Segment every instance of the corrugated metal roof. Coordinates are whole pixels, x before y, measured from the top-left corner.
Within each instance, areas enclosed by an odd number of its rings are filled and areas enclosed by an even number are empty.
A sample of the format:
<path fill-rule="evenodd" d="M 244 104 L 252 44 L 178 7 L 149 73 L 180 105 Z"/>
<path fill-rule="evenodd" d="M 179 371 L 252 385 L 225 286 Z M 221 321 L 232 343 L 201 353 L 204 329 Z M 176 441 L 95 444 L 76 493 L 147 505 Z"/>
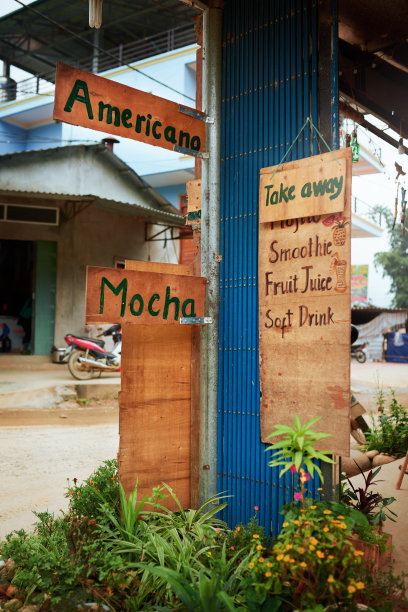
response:
<path fill-rule="evenodd" d="M 185 219 L 172 204 L 154 189 L 131 168 L 102 143 L 94 145 L 76 145 L 37 150 L 17 152 L 0 156 L 0 192 L 4 195 L 10 193 L 34 197 L 61 198 L 76 200 L 94 200 L 96 206 L 121 214 L 132 216 L 142 215 L 154 222 L 163 222 L 175 226 L 185 226 Z"/>

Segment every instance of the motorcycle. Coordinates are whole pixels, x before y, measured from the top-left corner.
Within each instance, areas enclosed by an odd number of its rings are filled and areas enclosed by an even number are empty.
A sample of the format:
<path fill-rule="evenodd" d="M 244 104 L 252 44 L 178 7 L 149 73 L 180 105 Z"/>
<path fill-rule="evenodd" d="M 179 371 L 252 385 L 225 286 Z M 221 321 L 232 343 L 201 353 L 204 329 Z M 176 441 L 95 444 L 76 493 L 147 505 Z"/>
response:
<path fill-rule="evenodd" d="M 364 351 L 366 344 L 356 344 L 358 345 L 351 346 L 351 358 L 355 358 L 359 363 L 365 363 L 367 358 L 366 354 Z"/>
<path fill-rule="evenodd" d="M 68 345 L 65 355 L 59 360 L 68 363 L 68 368 L 72 376 L 79 380 L 87 380 L 92 378 L 96 373 L 100 376 L 102 372 L 109 372 L 120 371 L 121 359 L 121 324 L 114 324 L 103 332 L 96 338 L 82 337 L 71 334 L 67 334 L 64 338 Z M 106 352 L 105 347 L 105 342 L 101 337 L 112 336 L 114 344 L 112 352 Z"/>

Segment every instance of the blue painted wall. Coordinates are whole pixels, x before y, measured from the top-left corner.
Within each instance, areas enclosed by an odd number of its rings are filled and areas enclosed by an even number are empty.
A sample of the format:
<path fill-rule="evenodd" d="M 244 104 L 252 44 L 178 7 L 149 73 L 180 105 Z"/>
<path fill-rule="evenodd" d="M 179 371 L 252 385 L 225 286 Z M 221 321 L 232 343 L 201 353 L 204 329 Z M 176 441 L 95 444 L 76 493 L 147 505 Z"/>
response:
<path fill-rule="evenodd" d="M 258 323 L 258 204 L 259 172 L 261 168 L 278 164 L 288 150 L 308 116 L 318 125 L 317 54 L 317 0 L 265 0 L 261 2 L 238 0 L 225 5 L 223 34 L 221 192 L 221 246 L 222 262 L 220 266 L 218 477 L 218 490 L 232 495 L 223 517 L 232 527 L 240 522 L 247 523 L 254 512 L 254 505 L 259 507 L 259 520 L 268 532 L 277 533 L 282 519 L 278 513 L 282 505 L 292 500 L 293 486 L 290 473 L 280 479 L 276 468 L 268 467 L 269 455 L 260 437 L 260 401 Z M 317 143 L 310 140 L 310 131 L 308 127 L 302 134 L 288 159 L 298 159 L 317 153 Z"/>

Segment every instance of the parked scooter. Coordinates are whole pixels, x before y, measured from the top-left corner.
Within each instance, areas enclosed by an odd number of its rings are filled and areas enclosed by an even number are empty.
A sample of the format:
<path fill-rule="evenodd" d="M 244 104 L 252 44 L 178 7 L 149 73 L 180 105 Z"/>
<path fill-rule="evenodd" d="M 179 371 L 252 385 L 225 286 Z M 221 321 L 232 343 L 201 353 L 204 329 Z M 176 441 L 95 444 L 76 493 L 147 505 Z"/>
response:
<path fill-rule="evenodd" d="M 351 346 L 351 358 L 355 358 L 359 363 L 365 363 L 367 358 L 365 353 L 364 350 L 366 346 L 366 344 L 356 344 L 358 345 Z"/>
<path fill-rule="evenodd" d="M 99 375 L 103 372 L 107 372 L 120 371 L 121 357 L 121 324 L 115 324 L 100 334 L 97 338 L 81 337 L 70 334 L 65 335 L 65 340 L 69 346 L 61 361 L 68 363 L 68 367 L 70 372 L 73 377 L 79 380 L 87 380 L 92 378 L 95 374 Z M 105 347 L 105 342 L 101 337 L 112 336 L 114 347 L 112 352 L 106 352 Z"/>

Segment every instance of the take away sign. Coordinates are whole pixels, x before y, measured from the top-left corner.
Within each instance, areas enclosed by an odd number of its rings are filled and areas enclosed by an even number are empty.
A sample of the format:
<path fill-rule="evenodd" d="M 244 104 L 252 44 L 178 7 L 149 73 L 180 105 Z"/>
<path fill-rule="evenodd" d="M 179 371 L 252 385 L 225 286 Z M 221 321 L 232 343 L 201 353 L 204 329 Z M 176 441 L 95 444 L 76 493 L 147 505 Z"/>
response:
<path fill-rule="evenodd" d="M 55 99 L 53 119 L 122 137 L 129 138 L 163 148 L 199 157 L 203 155 L 205 144 L 205 121 L 206 115 L 194 109 L 81 70 L 59 62 L 56 70 Z"/>
<path fill-rule="evenodd" d="M 330 213 L 339 213 L 345 210 L 346 192 L 346 160 L 341 150 L 283 164 L 278 166 L 261 169 L 259 197 L 259 215 L 260 223 L 280 221 Z"/>

